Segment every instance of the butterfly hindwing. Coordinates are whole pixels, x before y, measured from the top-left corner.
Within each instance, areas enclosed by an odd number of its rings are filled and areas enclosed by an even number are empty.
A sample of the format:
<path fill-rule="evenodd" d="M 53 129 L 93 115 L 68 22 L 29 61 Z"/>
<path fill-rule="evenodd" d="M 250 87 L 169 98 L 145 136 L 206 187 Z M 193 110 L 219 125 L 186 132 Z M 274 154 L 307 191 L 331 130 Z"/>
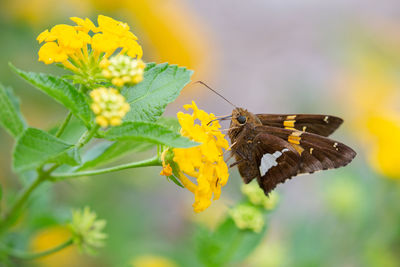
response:
<path fill-rule="evenodd" d="M 259 174 L 257 180 L 260 186 L 264 191 L 266 195 L 275 188 L 277 184 L 282 183 L 293 176 L 297 175 L 300 162 L 300 157 L 296 150 L 286 141 L 273 135 L 266 133 L 259 133 L 255 138 L 253 142 L 255 148 L 254 151 L 254 158 L 257 163 Z"/>
<path fill-rule="evenodd" d="M 301 114 L 287 115 L 283 114 L 255 114 L 260 120 L 263 125 L 281 128 L 295 129 L 324 136 L 328 136 L 331 134 L 342 124 L 343 120 L 337 117 L 328 115 Z"/>

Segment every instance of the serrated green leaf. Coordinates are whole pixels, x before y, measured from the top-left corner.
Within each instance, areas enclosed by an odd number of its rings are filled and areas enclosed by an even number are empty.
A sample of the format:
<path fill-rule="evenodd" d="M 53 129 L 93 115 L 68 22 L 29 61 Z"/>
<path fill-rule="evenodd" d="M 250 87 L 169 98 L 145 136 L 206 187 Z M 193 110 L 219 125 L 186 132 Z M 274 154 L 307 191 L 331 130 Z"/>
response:
<path fill-rule="evenodd" d="M 19 110 L 19 105 L 17 97 L 15 96 L 10 88 L 5 88 L 0 82 L 0 125 L 4 127 L 14 138 L 19 136 L 23 131 L 25 127 L 25 123 L 23 119 Z"/>
<path fill-rule="evenodd" d="M 178 133 L 180 132 L 181 126 L 179 123 L 178 119 L 175 117 L 161 117 L 157 120 L 157 124 L 163 125 L 164 126 Z"/>
<path fill-rule="evenodd" d="M 35 168 L 36 167 L 43 163 L 52 161 L 53 160 L 60 160 L 59 157 L 65 157 L 64 153 L 68 151 L 66 150 L 72 149 L 73 145 L 68 144 L 44 131 L 38 129 L 32 128 L 27 128 L 21 136 L 17 141 L 14 151 L 13 156 L 13 169 L 19 172 Z M 66 163 L 70 162 L 68 159 Z"/>
<path fill-rule="evenodd" d="M 21 77 L 25 80 L 30 83 L 37 88 L 41 90 L 54 99 L 58 102 L 62 104 L 72 112 L 76 117 L 81 119 L 85 124 L 87 126 L 89 126 L 93 116 L 86 98 L 84 94 L 78 91 L 72 84 L 65 80 L 59 77 L 43 73 L 27 72 L 20 70 L 11 64 L 10 63 L 10 67 Z"/>
<path fill-rule="evenodd" d="M 136 152 L 140 152 L 148 150 L 156 146 L 152 143 L 140 141 L 130 140 L 121 140 L 114 142 L 104 142 L 97 145 L 91 148 L 84 156 L 84 165 L 80 166 L 78 170 L 83 170 L 100 166 L 114 161 L 128 154 Z"/>
<path fill-rule="evenodd" d="M 198 143 L 194 142 L 187 138 L 175 132 L 164 126 L 155 123 L 147 122 L 125 122 L 121 125 L 112 128 L 106 132 L 104 137 L 109 140 L 129 140 L 144 141 L 152 143 L 157 144 L 165 145 L 171 147 L 187 148 L 199 145 Z"/>
<path fill-rule="evenodd" d="M 135 86 L 124 87 L 121 93 L 125 96 L 127 101 L 130 105 L 131 109 L 124 118 L 124 121 L 156 121 L 158 117 L 162 115 L 165 109 L 166 105 L 174 101 L 178 96 L 185 85 L 189 83 L 193 71 L 188 70 L 183 67 L 179 67 L 175 65 L 168 65 L 167 63 L 156 65 L 151 63 L 147 65 L 144 76 L 144 80 Z"/>

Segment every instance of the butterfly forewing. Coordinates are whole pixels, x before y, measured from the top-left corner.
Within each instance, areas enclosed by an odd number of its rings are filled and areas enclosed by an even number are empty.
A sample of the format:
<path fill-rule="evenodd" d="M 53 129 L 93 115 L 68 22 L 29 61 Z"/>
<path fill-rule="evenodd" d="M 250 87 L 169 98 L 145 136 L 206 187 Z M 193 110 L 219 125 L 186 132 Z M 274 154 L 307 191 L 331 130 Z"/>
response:
<path fill-rule="evenodd" d="M 291 115 L 283 114 L 257 114 L 256 116 L 258 117 L 263 125 L 281 128 L 295 129 L 324 136 L 328 136 L 331 134 L 342 124 L 343 120 L 337 117 L 328 115 L 301 114 L 295 114 Z"/>

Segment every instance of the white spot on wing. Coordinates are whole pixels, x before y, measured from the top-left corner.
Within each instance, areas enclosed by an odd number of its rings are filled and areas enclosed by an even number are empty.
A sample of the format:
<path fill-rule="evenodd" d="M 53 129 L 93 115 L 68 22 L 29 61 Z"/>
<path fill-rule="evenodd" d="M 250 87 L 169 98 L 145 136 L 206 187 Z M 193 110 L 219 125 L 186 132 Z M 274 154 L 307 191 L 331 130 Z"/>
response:
<path fill-rule="evenodd" d="M 268 171 L 271 168 L 278 165 L 277 160 L 284 152 L 288 151 L 290 150 L 286 148 L 281 151 L 277 151 L 272 154 L 267 153 L 263 155 L 259 168 L 261 176 L 264 176 Z"/>
<path fill-rule="evenodd" d="M 326 123 L 330 123 L 328 121 L 329 117 L 330 116 L 325 116 L 324 120 Z"/>

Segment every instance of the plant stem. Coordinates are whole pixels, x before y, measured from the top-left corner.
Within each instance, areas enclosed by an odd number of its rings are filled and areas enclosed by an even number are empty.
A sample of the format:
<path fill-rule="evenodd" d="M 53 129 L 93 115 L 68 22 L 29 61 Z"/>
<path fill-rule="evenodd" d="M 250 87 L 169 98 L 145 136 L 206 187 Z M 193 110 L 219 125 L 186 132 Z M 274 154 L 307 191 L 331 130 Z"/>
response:
<path fill-rule="evenodd" d="M 63 123 L 57 131 L 55 135 L 56 137 L 60 137 L 64 131 L 65 129 L 72 117 L 72 113 L 70 112 L 69 112 Z"/>
<path fill-rule="evenodd" d="M 17 212 L 20 210 L 29 197 L 32 192 L 43 182 L 51 178 L 51 173 L 60 166 L 56 164 L 46 171 L 43 171 L 43 166 L 40 166 L 37 171 L 38 175 L 34 181 L 27 187 L 22 191 L 20 195 L 5 215 L 2 221 L 0 221 L 0 234 L 5 229 L 9 227 L 13 222 Z M 78 148 L 80 148 L 87 144 L 97 131 L 99 128 L 99 126 L 94 126 L 93 128 L 85 132 L 75 146 Z"/>
<path fill-rule="evenodd" d="M 89 142 L 96 133 L 98 130 L 100 126 L 96 124 L 96 125 L 91 128 L 91 129 L 86 131 L 81 137 L 78 142 L 75 146 L 77 149 L 81 148 Z"/>
<path fill-rule="evenodd" d="M 154 157 L 146 160 L 124 164 L 108 168 L 101 169 L 89 171 L 85 171 L 73 173 L 56 173 L 51 175 L 51 177 L 53 181 L 57 181 L 75 177 L 87 176 L 91 176 L 101 174 L 113 172 L 122 170 L 126 169 L 142 167 L 151 166 L 161 166 L 162 164 L 161 159 L 157 156 Z"/>
<path fill-rule="evenodd" d="M 20 209 L 26 201 L 30 195 L 44 180 L 44 176 L 40 175 L 38 175 L 34 181 L 27 187 L 23 190 L 18 198 L 11 207 L 4 217 L 4 218 L 0 223 L 0 233 L 5 228 L 11 225 L 16 214 Z"/>
<path fill-rule="evenodd" d="M 41 252 L 35 253 L 31 253 L 23 252 L 19 251 L 7 250 L 7 254 L 15 258 L 17 258 L 23 260 L 32 260 L 49 255 L 57 252 L 73 244 L 73 240 L 71 239 L 69 239 L 69 240 L 55 247 Z"/>

